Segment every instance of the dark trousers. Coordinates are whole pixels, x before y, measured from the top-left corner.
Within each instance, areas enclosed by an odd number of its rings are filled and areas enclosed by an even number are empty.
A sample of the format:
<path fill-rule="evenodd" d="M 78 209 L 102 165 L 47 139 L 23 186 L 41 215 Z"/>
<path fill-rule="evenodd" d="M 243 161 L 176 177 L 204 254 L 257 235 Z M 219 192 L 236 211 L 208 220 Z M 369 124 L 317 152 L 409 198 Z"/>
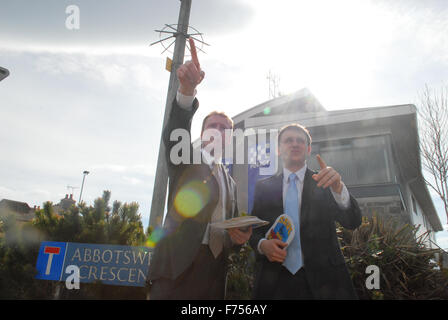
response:
<path fill-rule="evenodd" d="M 226 268 L 223 252 L 215 259 L 207 245 L 201 245 L 198 253 L 191 265 L 177 278 L 173 280 L 171 279 L 161 278 L 153 281 L 150 291 L 150 300 L 207 300 L 209 299 L 220 300 L 224 299 L 225 290 Z"/>
<path fill-rule="evenodd" d="M 279 275 L 278 284 L 275 289 L 272 296 L 272 300 L 283 300 L 294 299 L 309 300 L 313 299 L 313 296 L 307 281 L 306 276 L 306 270 L 302 268 L 294 275 L 289 272 L 286 268 L 282 267 Z"/>

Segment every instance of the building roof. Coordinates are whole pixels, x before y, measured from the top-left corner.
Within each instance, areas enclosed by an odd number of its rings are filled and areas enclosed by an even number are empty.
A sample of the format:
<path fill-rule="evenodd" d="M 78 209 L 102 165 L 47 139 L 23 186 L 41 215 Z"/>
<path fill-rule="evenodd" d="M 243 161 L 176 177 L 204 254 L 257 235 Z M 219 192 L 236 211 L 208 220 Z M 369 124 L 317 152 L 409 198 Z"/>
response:
<path fill-rule="evenodd" d="M 249 118 L 254 118 L 266 116 L 283 116 L 287 114 L 299 112 L 306 113 L 326 112 L 326 111 L 321 104 L 308 89 L 304 88 L 291 94 L 282 96 L 269 100 L 249 109 L 246 110 L 232 118 L 236 128 L 240 127 L 239 124 Z"/>
<path fill-rule="evenodd" d="M 15 213 L 17 213 L 28 214 L 31 209 L 27 203 L 6 199 L 2 199 L 0 202 L 0 209 L 7 210 L 9 210 Z"/>
<path fill-rule="evenodd" d="M 29 221 L 33 219 L 35 214 L 35 210 L 32 208 L 26 203 L 13 200 L 6 199 L 2 199 L 0 202 L 0 214 L 14 214 L 16 218 L 20 221 Z"/>

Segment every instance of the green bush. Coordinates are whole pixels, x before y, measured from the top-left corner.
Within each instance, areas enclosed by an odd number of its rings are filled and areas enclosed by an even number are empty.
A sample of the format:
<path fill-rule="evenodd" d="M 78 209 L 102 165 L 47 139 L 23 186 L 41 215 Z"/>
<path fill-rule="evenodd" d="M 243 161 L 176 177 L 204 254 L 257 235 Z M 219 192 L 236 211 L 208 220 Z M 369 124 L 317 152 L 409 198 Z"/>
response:
<path fill-rule="evenodd" d="M 255 255 L 250 245 L 247 243 L 242 246 L 241 251 L 230 254 L 228 258 L 229 259 L 226 290 L 226 300 L 247 300 L 252 298 L 252 290 L 254 282 L 254 277 Z"/>
<path fill-rule="evenodd" d="M 337 228 L 340 244 L 356 290 L 360 299 L 391 299 L 395 300 L 402 299 L 448 299 L 448 277 L 440 269 L 436 261 L 435 254 L 442 253 L 440 249 L 428 249 L 428 233 L 418 234 L 418 228 L 407 224 L 401 224 L 392 218 L 386 219 L 374 215 L 370 219 L 363 217 L 362 225 L 354 231 L 347 230 L 341 227 Z M 366 289 L 366 268 L 370 265 L 375 265 L 379 267 L 380 275 L 380 290 Z"/>
<path fill-rule="evenodd" d="M 43 208 L 37 211 L 32 222 L 20 225 L 16 222 L 13 215 L 4 216 L 0 217 L 0 299 L 52 299 L 56 297 L 60 299 L 146 299 L 147 288 L 104 285 L 100 283 L 82 283 L 79 290 L 68 290 L 62 282 L 40 280 L 34 279 L 36 272 L 35 266 L 41 241 L 94 243 L 139 246 L 143 246 L 149 235 L 144 232 L 140 214 L 138 212 L 139 207 L 137 203 L 122 203 L 115 201 L 112 208 L 109 207 L 110 191 L 104 191 L 103 196 L 94 200 L 94 206 L 86 206 L 83 202 L 78 206 L 73 206 L 68 210 L 58 214 L 54 210 L 51 202 L 44 203 Z"/>

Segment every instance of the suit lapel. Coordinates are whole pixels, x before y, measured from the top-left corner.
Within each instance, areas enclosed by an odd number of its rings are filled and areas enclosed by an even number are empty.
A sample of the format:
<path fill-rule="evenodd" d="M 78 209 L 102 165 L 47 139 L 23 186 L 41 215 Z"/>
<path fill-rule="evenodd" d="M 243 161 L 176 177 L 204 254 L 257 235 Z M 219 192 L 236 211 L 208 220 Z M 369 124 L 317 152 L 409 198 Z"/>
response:
<path fill-rule="evenodd" d="M 307 169 L 305 175 L 301 201 L 300 222 L 301 226 L 305 223 L 308 217 L 309 213 L 310 204 L 314 190 L 315 186 L 313 183 L 314 180 L 312 178 L 313 172 L 309 169 Z"/>
<path fill-rule="evenodd" d="M 276 207 L 278 207 L 280 212 L 284 213 L 283 196 L 283 172 L 282 172 L 275 175 L 273 180 L 272 183 L 272 189 L 271 187 L 272 193 L 272 203 L 274 203 Z"/>

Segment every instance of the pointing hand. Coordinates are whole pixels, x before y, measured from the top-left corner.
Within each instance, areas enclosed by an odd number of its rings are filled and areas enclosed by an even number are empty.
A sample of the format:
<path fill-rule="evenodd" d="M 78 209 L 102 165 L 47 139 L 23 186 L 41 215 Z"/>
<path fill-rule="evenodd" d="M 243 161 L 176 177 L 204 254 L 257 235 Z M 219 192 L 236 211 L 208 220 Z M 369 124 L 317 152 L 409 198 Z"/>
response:
<path fill-rule="evenodd" d="M 315 174 L 311 177 L 317 182 L 317 186 L 325 188 L 330 187 L 335 193 L 341 194 L 343 186 L 340 174 L 335 170 L 331 167 L 327 166 L 326 162 L 319 156 L 321 155 L 316 155 L 317 160 L 321 169 L 318 174 Z"/>
<path fill-rule="evenodd" d="M 186 62 L 177 69 L 177 76 L 179 80 L 179 91 L 183 94 L 189 96 L 193 96 L 195 91 L 196 86 L 201 83 L 205 75 L 204 71 L 202 71 L 200 65 L 197 54 L 197 53 L 193 38 L 189 38 L 190 49 L 192 58 L 192 60 Z"/>

